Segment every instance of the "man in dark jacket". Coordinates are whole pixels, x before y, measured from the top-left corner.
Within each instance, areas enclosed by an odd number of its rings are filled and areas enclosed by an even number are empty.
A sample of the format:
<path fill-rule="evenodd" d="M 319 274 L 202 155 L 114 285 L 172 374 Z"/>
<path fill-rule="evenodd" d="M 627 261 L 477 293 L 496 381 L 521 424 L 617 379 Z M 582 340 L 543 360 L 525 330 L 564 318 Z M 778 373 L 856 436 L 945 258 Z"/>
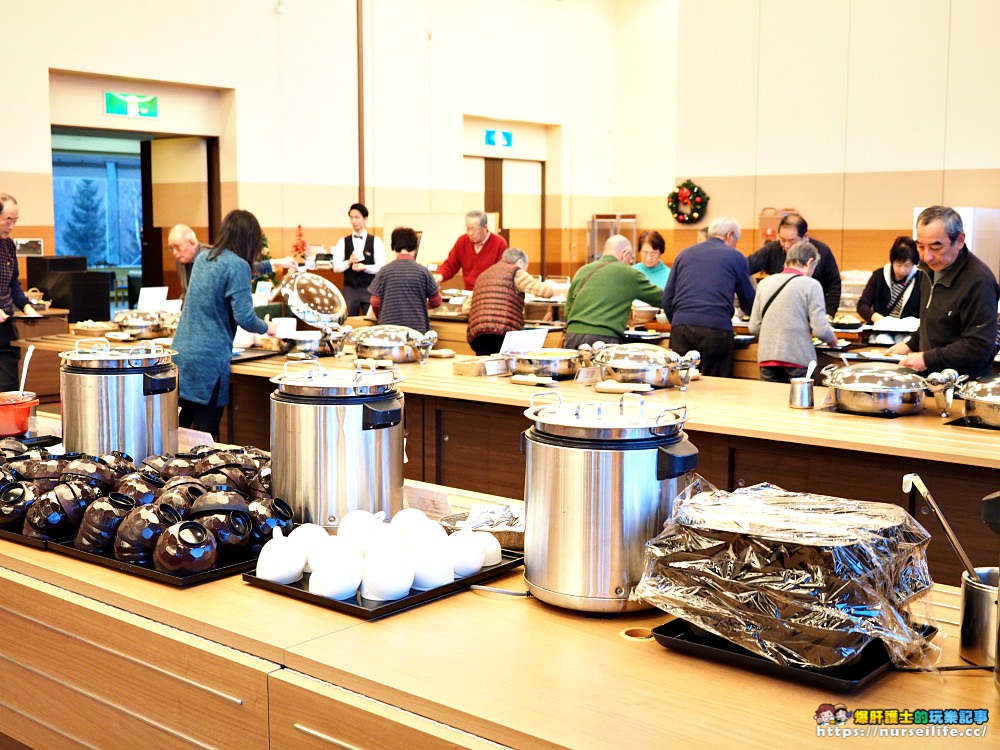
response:
<path fill-rule="evenodd" d="M 796 243 L 807 240 L 816 247 L 819 253 L 819 259 L 812 277 L 818 281 L 823 289 L 827 314 L 831 317 L 836 315 L 840 303 L 841 291 L 841 281 L 839 269 L 835 258 L 830 248 L 824 243 L 808 236 L 808 224 L 802 216 L 797 214 L 786 214 L 781 220 L 777 231 L 778 239 L 768 243 L 749 256 L 748 261 L 751 275 L 762 271 L 770 275 L 781 273 L 784 269 L 787 250 Z"/>
<path fill-rule="evenodd" d="M 900 364 L 922 372 L 951 368 L 972 378 L 990 374 L 996 350 L 997 310 L 1000 288 L 992 270 L 965 247 L 965 234 L 961 217 L 952 207 L 934 206 L 923 210 L 916 221 L 916 245 L 921 258 L 921 309 L 919 330 L 907 340 L 890 348 L 888 353 L 906 355 Z"/>

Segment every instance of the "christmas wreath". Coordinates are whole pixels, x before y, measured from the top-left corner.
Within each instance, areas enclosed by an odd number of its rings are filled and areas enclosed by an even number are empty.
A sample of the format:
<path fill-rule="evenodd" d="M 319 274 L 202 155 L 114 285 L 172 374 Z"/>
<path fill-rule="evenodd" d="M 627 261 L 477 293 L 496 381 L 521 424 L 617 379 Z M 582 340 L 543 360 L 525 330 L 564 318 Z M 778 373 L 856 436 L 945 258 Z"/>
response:
<path fill-rule="evenodd" d="M 667 205 L 673 217 L 678 223 L 687 224 L 697 223 L 705 214 L 710 197 L 697 185 L 690 180 L 686 180 L 667 196 Z"/>

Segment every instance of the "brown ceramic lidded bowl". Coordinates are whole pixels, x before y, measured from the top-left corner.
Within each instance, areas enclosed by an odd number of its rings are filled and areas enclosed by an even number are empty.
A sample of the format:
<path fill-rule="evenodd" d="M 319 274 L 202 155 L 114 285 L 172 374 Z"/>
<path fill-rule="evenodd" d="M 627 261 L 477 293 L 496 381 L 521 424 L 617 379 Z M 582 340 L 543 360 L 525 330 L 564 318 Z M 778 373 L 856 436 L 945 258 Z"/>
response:
<path fill-rule="evenodd" d="M 136 471 L 120 477 L 114 486 L 114 491 L 129 496 L 138 504 L 148 504 L 152 503 L 158 492 L 163 489 L 166 483 L 160 477 L 148 472 Z"/>
<path fill-rule="evenodd" d="M 162 476 L 164 467 L 169 460 L 173 458 L 173 454 L 166 453 L 147 457 L 142 462 L 142 466 L 146 467 L 158 474 Z"/>
<path fill-rule="evenodd" d="M 82 521 L 75 536 L 73 544 L 77 549 L 103 555 L 111 553 L 119 525 L 137 505 L 136 501 L 127 495 L 113 492 L 109 495 L 97 499 L 86 508 Z"/>
<path fill-rule="evenodd" d="M 167 505 L 176 510 L 183 519 L 187 519 L 192 508 L 199 498 L 203 496 L 208 490 L 198 482 L 178 484 L 158 495 L 154 501 L 155 506 Z"/>
<path fill-rule="evenodd" d="M 157 541 L 153 557 L 155 569 L 163 573 L 177 575 L 188 575 L 209 570 L 215 565 L 218 553 L 216 540 L 212 533 L 201 524 L 195 521 L 184 521 L 170 527 L 161 533 Z"/>
<path fill-rule="evenodd" d="M 32 482 L 15 482 L 0 486 L 0 528 L 18 531 L 22 529 L 25 516 L 29 507 L 33 504 L 39 494 Z"/>
<path fill-rule="evenodd" d="M 153 562 L 153 554 L 159 537 L 165 529 L 180 523 L 182 519 L 178 511 L 169 505 L 159 506 L 142 505 L 133 509 L 119 525 L 114 544 L 114 556 L 120 561 L 133 564 L 148 565 Z"/>
<path fill-rule="evenodd" d="M 118 478 L 116 472 L 100 458 L 85 455 L 70 461 L 64 468 L 60 476 L 60 482 L 76 482 L 90 485 L 97 488 L 106 493 L 112 490 Z"/>
<path fill-rule="evenodd" d="M 24 535 L 39 539 L 58 539 L 73 536 L 82 520 L 84 509 L 101 494 L 91 486 L 74 482 L 57 484 L 52 489 L 42 493 L 28 509 L 25 518 L 23 531 Z"/>
<path fill-rule="evenodd" d="M 261 545 L 271 539 L 274 529 L 280 527 L 287 538 L 294 525 L 292 509 L 288 503 L 280 498 L 267 498 L 265 499 L 255 499 L 249 503 L 249 510 L 252 526 L 252 545 Z"/>
<path fill-rule="evenodd" d="M 121 451 L 112 451 L 97 457 L 110 467 L 119 478 L 137 470 L 132 457 Z"/>

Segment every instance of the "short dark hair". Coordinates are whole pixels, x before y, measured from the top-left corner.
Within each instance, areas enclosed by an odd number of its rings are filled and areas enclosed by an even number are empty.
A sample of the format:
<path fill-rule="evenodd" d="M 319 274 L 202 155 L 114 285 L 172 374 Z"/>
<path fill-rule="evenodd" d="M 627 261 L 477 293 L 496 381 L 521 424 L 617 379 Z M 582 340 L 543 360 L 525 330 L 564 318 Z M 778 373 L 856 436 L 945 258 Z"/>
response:
<path fill-rule="evenodd" d="M 361 214 L 363 218 L 367 219 L 369 215 L 369 212 L 365 205 L 358 203 L 353 203 L 349 209 L 349 213 L 354 210 L 356 210 Z"/>
<path fill-rule="evenodd" d="M 412 228 L 406 227 L 397 227 L 391 232 L 390 245 L 392 250 L 396 252 L 407 251 L 415 252 L 419 243 L 419 239 L 416 233 Z"/>
<path fill-rule="evenodd" d="M 902 262 L 909 261 L 915 265 L 919 264 L 919 256 L 915 242 L 910 236 L 903 236 L 898 236 L 894 241 L 889 254 L 889 259 L 890 263 L 898 261 Z"/>
<path fill-rule="evenodd" d="M 919 214 L 916 222 L 917 226 L 925 226 L 937 220 L 941 221 L 951 242 L 954 243 L 957 239 L 959 234 L 964 232 L 963 222 L 960 214 L 952 208 L 944 206 L 939 205 L 926 208 Z"/>
<path fill-rule="evenodd" d="M 637 246 L 641 251 L 643 244 L 648 244 L 662 255 L 665 251 L 665 241 L 661 234 L 655 230 L 645 230 L 638 238 Z"/>
<path fill-rule="evenodd" d="M 792 226 L 797 232 L 799 237 L 805 237 L 808 230 L 808 225 L 806 221 L 800 214 L 792 213 L 788 213 L 781 218 L 778 229 L 787 226 Z"/>
<path fill-rule="evenodd" d="M 208 255 L 208 260 L 214 260 L 222 251 L 227 249 L 242 258 L 252 266 L 259 258 L 261 253 L 263 233 L 258 220 L 251 212 L 238 209 L 234 209 L 225 216 L 222 222 L 219 233 Z"/>

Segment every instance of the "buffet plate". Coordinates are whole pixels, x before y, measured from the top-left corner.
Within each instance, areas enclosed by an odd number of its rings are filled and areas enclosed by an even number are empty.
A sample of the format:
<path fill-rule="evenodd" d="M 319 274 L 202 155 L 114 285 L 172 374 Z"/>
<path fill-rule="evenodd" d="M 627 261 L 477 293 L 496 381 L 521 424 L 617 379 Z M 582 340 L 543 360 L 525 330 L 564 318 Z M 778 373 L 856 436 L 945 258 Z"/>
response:
<path fill-rule="evenodd" d="M 882 640 L 873 639 L 862 649 L 857 659 L 848 664 L 828 669 L 817 669 L 780 665 L 713 634 L 698 630 L 683 619 L 675 619 L 658 626 L 652 630 L 653 637 L 658 643 L 670 649 L 755 671 L 763 674 L 806 684 L 822 689 L 840 693 L 853 692 L 867 685 L 893 666 Z M 921 625 L 920 632 L 928 641 L 938 632 L 932 625 Z"/>
<path fill-rule="evenodd" d="M 42 539 L 37 539 L 25 536 L 22 533 L 15 531 L 0 529 L 0 539 L 4 539 L 21 544 L 41 549 L 45 549 L 48 544 L 48 540 Z"/>
<path fill-rule="evenodd" d="M 523 554 L 503 551 L 501 563 L 485 567 L 476 574 L 458 579 L 449 584 L 424 591 L 411 590 L 410 594 L 400 599 L 391 601 L 379 601 L 362 598 L 359 592 L 351 599 L 335 600 L 308 592 L 309 574 L 304 574 L 300 580 L 292 584 L 280 584 L 260 578 L 251 573 L 243 573 L 243 580 L 250 584 L 368 620 L 385 617 L 466 589 L 475 584 L 480 584 L 504 575 L 521 566 L 524 558 Z"/>
<path fill-rule="evenodd" d="M 72 538 L 55 541 L 49 540 L 47 549 L 72 557 L 133 575 L 180 587 L 184 587 L 215 580 L 246 571 L 255 569 L 259 551 L 247 556 L 225 559 L 221 565 L 203 572 L 186 575 L 163 573 L 154 568 L 120 561 L 115 558 L 81 550 L 74 547 Z"/>

